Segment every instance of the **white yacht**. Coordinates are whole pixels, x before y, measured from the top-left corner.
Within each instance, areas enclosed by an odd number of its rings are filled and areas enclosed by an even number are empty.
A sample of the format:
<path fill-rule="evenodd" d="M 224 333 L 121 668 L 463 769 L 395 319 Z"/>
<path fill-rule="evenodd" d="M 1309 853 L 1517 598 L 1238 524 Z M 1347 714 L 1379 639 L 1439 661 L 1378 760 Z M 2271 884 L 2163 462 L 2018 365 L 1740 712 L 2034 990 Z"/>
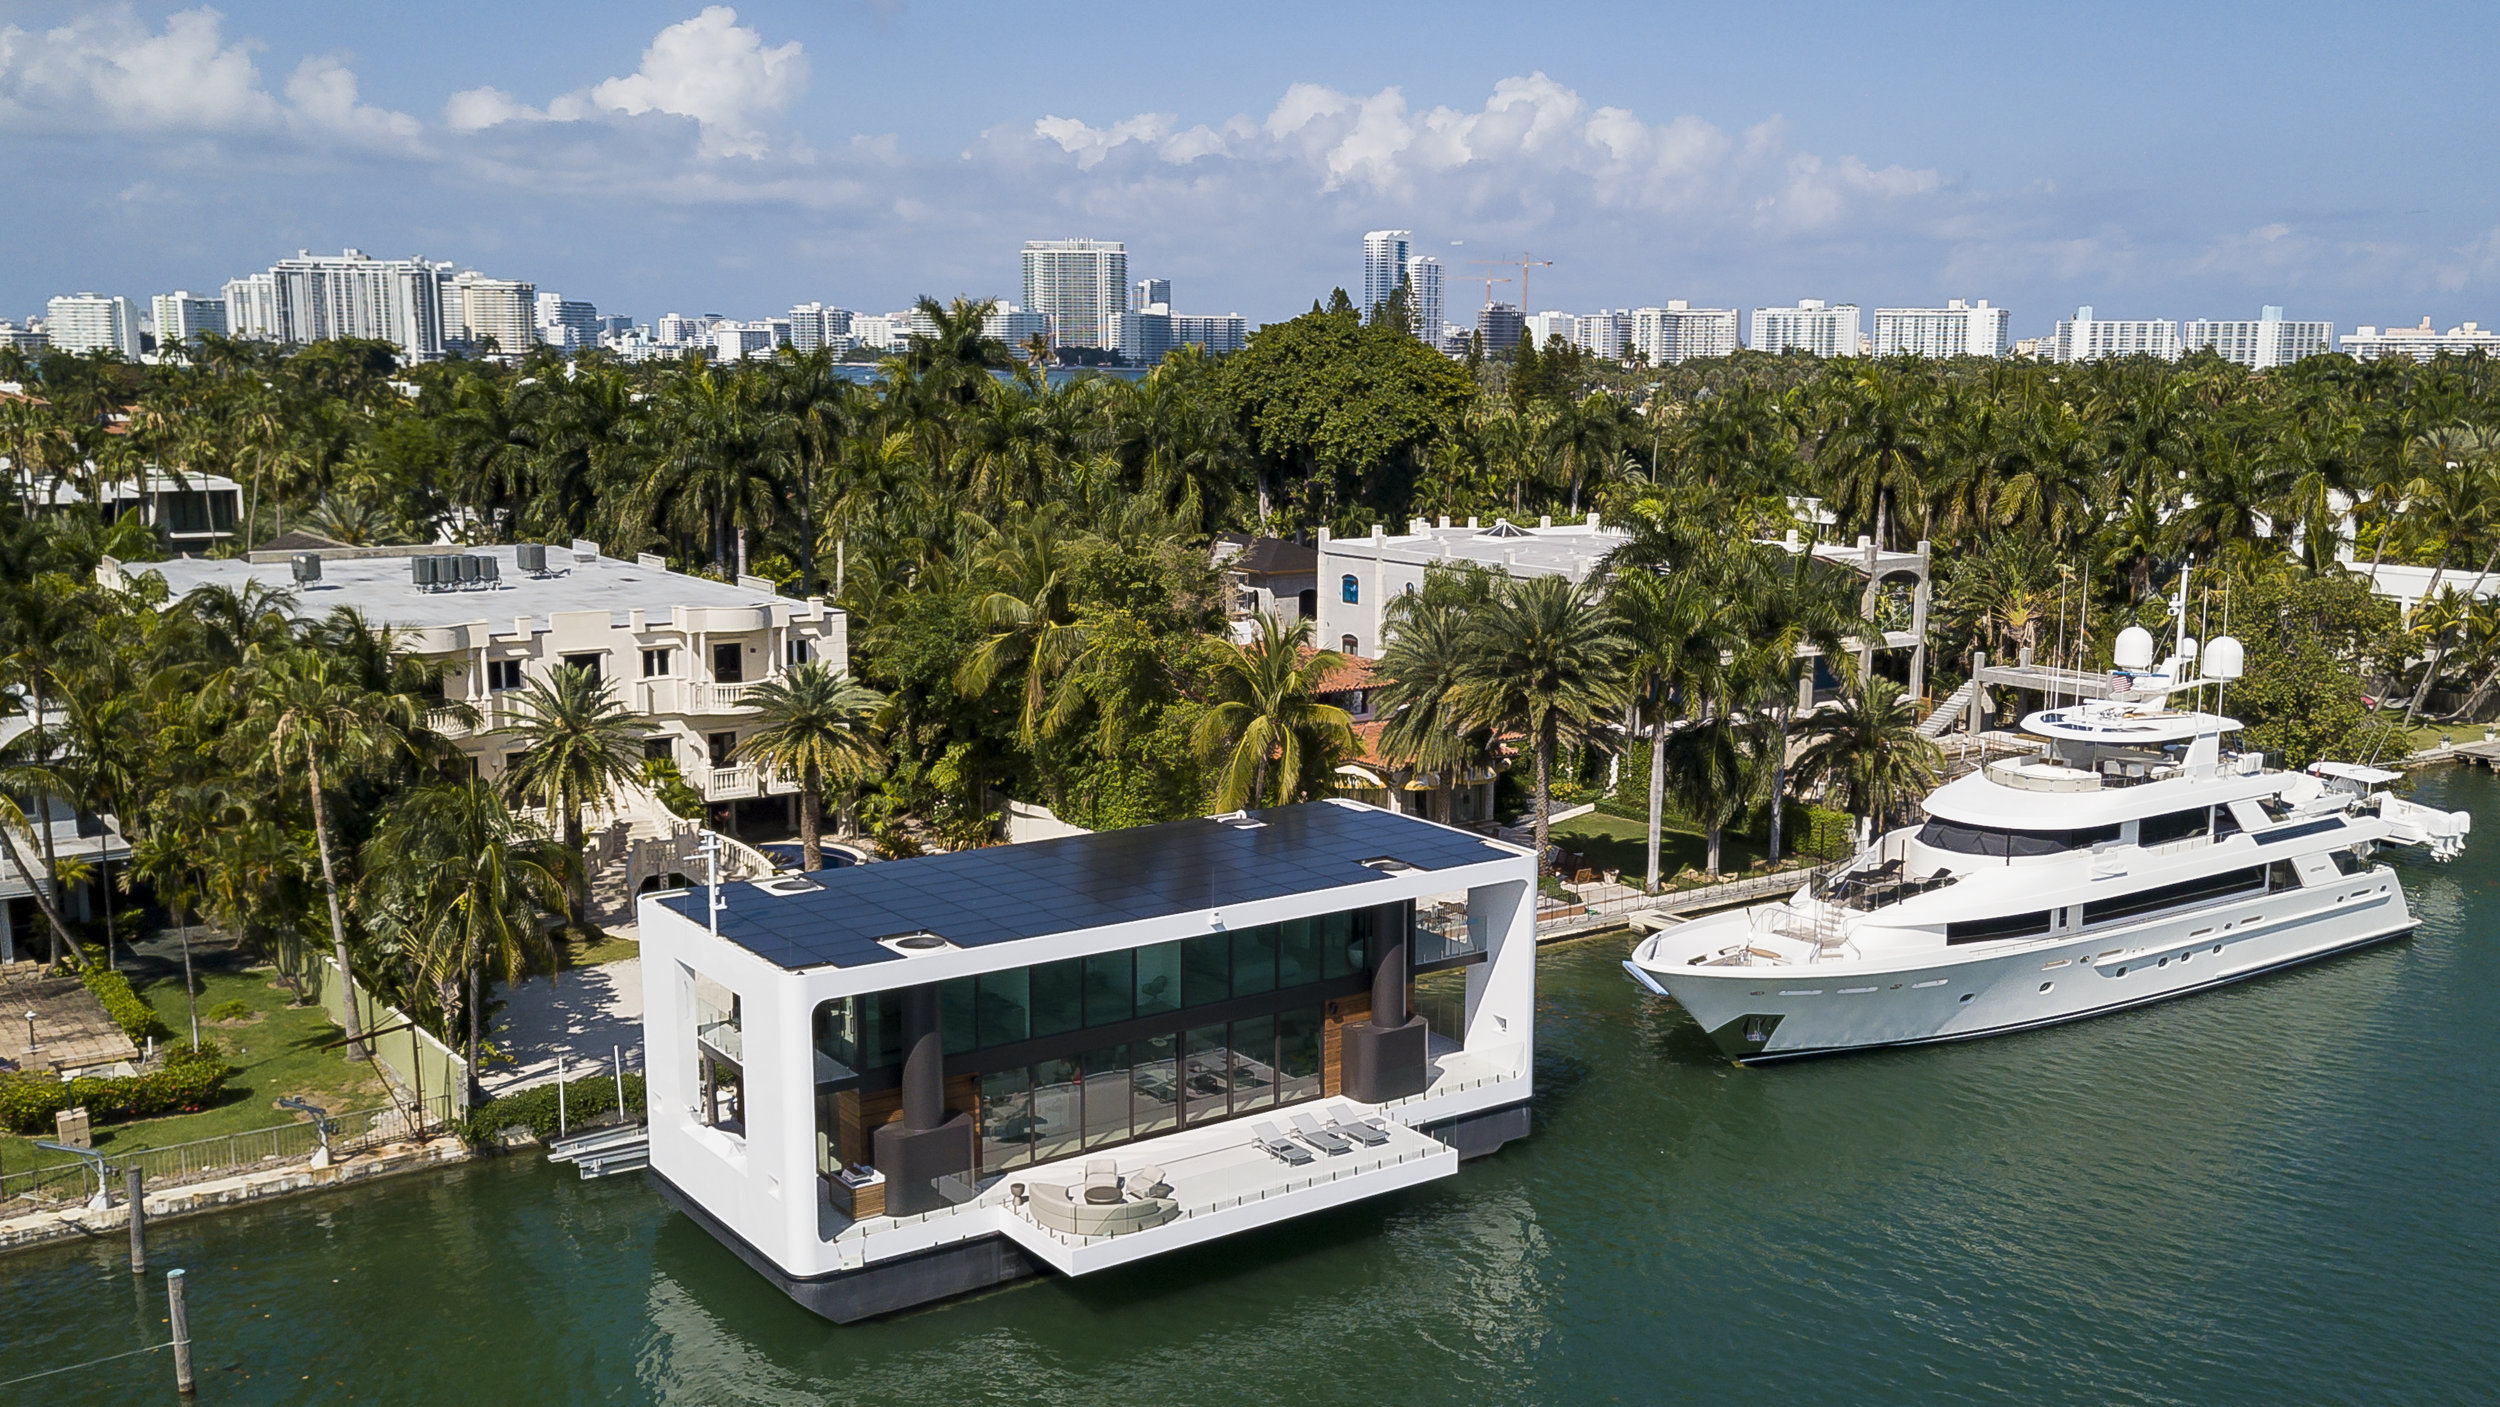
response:
<path fill-rule="evenodd" d="M 2241 724 L 2219 714 L 2172 706 L 2174 698 L 2239 676 L 2242 648 L 2226 635 L 2209 642 L 2204 679 L 2182 679 L 2196 644 L 2182 635 L 2174 655 L 2152 670 L 2150 634 L 2134 627 L 2121 634 L 2111 697 L 2043 709 L 2022 721 L 2038 752 L 1994 761 L 1928 796 L 1924 824 L 1892 831 L 1779 902 L 1721 914 L 1660 931 L 1641 942 L 1624 966 L 1645 989 L 1682 1004 L 1729 1057 L 1746 1062 L 1992 1035 L 2142 1005 L 2406 934 L 2416 925 L 2396 873 L 2373 857 L 2380 844 L 2418 844 L 2443 861 L 2461 852 L 2471 816 L 2416 805 L 2383 789 L 2399 773 L 2330 762 L 2292 773 L 2267 767 L 2263 755 L 2225 746 Z"/>

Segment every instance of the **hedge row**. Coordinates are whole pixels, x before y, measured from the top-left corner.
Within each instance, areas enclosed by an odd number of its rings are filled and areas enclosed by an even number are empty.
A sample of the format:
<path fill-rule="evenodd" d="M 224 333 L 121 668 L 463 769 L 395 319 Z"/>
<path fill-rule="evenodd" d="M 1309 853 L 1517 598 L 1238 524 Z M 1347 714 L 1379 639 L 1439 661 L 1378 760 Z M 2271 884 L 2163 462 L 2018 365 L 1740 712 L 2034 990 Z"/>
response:
<path fill-rule="evenodd" d="M 22 1074 L 0 1075 L 0 1126 L 20 1135 L 47 1136 L 55 1131 L 55 1116 L 64 1109 L 84 1106 L 96 1123 L 152 1117 L 196 1110 L 213 1102 L 236 1072 L 212 1042 L 199 1047 L 177 1046 L 167 1051 L 163 1066 L 154 1072 L 128 1077 L 80 1077 L 65 1084 L 57 1079 Z"/>
<path fill-rule="evenodd" d="M 81 974 L 83 982 L 104 1007 L 107 1013 L 134 1041 L 143 1044 L 151 1037 L 169 1038 L 171 1033 L 163 1024 L 152 1007 L 138 997 L 123 974 L 91 961 Z"/>
<path fill-rule="evenodd" d="M 473 1144 L 486 1144 L 508 1127 L 525 1126 L 543 1142 L 558 1136 L 558 1087 L 551 1083 L 495 1099 L 474 1108 L 460 1131 L 464 1139 Z M 617 1109 L 617 1079 L 612 1073 L 577 1079 L 564 1084 L 564 1116 L 569 1127 L 577 1129 L 585 1123 Z M 647 1105 L 643 1074 L 629 1072 L 622 1078 L 629 1115 L 638 1119 Z"/>

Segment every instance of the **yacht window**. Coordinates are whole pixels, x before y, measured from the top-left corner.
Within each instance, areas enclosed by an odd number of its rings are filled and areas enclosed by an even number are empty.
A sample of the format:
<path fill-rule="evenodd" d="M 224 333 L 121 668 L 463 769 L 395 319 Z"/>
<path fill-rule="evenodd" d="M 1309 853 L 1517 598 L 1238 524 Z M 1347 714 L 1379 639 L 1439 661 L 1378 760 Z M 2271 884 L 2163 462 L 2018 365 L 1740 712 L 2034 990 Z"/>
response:
<path fill-rule="evenodd" d="M 2329 857 L 2333 862 L 2339 874 L 2347 877 L 2363 873 L 2371 867 L 2371 861 L 2353 849 L 2345 848 L 2330 852 Z"/>
<path fill-rule="evenodd" d="M 2060 831 L 2020 831 L 1972 826 L 1931 818 L 1920 830 L 1917 840 L 1928 847 L 1952 852 L 1997 857 L 2035 857 L 2088 848 L 2094 844 L 2118 839 L 2119 827 L 2115 825 Z"/>
<path fill-rule="evenodd" d="M 2213 839 L 2218 842 L 2243 832 L 2243 828 L 2233 810 L 2228 805 L 2215 808 L 2213 815 Z"/>
<path fill-rule="evenodd" d="M 2145 818 L 2138 823 L 2138 844 L 2144 846 L 2157 845 L 2207 834 L 2210 828 L 2209 808 L 2199 808 Z"/>
<path fill-rule="evenodd" d="M 1947 923 L 1946 936 L 1948 944 L 1971 943 L 2045 934 L 2050 931 L 2050 910 L 2001 916 L 1992 919 Z"/>
<path fill-rule="evenodd" d="M 2266 889 L 2268 873 L 2264 867 L 2251 867 L 2203 876 L 2086 904 L 2083 918 L 2087 925 L 2110 922 L 2232 895 Z"/>
<path fill-rule="evenodd" d="M 2287 860 L 2276 860 L 2268 866 L 2269 890 L 2280 891 L 2303 887 L 2294 863 Z"/>

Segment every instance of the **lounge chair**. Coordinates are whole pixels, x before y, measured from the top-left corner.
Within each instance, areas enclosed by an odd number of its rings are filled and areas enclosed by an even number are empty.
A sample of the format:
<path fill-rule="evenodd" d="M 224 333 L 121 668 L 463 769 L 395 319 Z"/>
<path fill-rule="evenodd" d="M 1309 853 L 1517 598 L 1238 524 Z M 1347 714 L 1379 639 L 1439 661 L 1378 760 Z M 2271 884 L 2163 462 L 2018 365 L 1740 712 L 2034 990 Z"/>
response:
<path fill-rule="evenodd" d="M 1124 1191 L 1133 1196 L 1147 1199 L 1169 1197 L 1172 1190 L 1163 1169 L 1156 1165 L 1146 1165 L 1125 1176 L 1123 1183 Z"/>
<path fill-rule="evenodd" d="M 1351 1151 L 1353 1144 L 1348 1138 L 1322 1128 L 1308 1112 L 1298 1112 L 1289 1117 L 1296 1136 L 1331 1156 Z"/>
<path fill-rule="evenodd" d="M 1090 1204 L 1112 1205 L 1123 1200 L 1115 1161 L 1110 1159 L 1094 1159 L 1087 1162 L 1083 1182 L 1083 1200 Z"/>
<path fill-rule="evenodd" d="M 1262 1122 L 1254 1126 L 1254 1142 L 1265 1151 L 1290 1165 L 1299 1165 L 1311 1162 L 1314 1156 L 1310 1150 L 1283 1136 L 1272 1122 Z"/>
<path fill-rule="evenodd" d="M 1390 1136 L 1376 1119 L 1349 1119 L 1346 1115 L 1349 1111 L 1332 1112 L 1327 1128 L 1337 1134 L 1369 1147 L 1377 1147 L 1387 1143 Z"/>

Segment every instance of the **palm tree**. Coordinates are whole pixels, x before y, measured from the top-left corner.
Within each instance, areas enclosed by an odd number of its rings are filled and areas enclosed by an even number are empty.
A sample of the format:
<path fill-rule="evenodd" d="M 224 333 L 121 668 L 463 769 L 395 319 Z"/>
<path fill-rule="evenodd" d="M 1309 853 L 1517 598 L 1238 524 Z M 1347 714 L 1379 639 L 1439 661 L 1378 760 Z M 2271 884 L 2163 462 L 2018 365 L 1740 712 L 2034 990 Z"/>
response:
<path fill-rule="evenodd" d="M 1285 804 L 1299 791 L 1306 768 L 1352 752 L 1355 745 L 1349 714 L 1316 698 L 1318 682 L 1344 665 L 1345 657 L 1334 651 L 1308 648 L 1313 622 L 1300 618 L 1289 625 L 1271 614 L 1259 617 L 1259 638 L 1249 644 L 1220 646 L 1210 680 L 1211 703 L 1194 728 L 1193 742 L 1203 761 L 1221 764 L 1213 803 L 1218 811 Z"/>
<path fill-rule="evenodd" d="M 1375 714 L 1385 719 L 1377 746 L 1384 762 L 1416 772 L 1438 774 L 1443 780 L 1443 822 L 1455 822 L 1456 788 L 1461 777 L 1493 763 L 1497 744 L 1488 729 L 1466 726 L 1456 711 L 1452 695 L 1464 671 L 1473 614 L 1483 603 L 1436 592 L 1437 582 L 1427 582 L 1426 591 L 1391 603 L 1388 642 L 1374 668 L 1378 686 L 1371 695 Z M 1490 575 L 1475 574 L 1489 585 Z"/>
<path fill-rule="evenodd" d="M 884 695 L 812 659 L 756 686 L 745 699 L 757 709 L 760 728 L 737 746 L 740 760 L 799 776 L 802 870 L 812 871 L 820 868 L 819 826 L 826 782 L 848 784 L 865 778 L 885 761 L 877 736 L 877 724 L 887 702 Z"/>
<path fill-rule="evenodd" d="M 405 754 L 424 727 L 422 706 L 413 695 L 373 692 L 354 676 L 352 663 L 306 649 L 280 655 L 252 670 L 242 681 L 245 727 L 235 731 L 249 751 L 252 768 L 275 780 L 287 777 L 300 753 L 312 817 L 333 948 L 345 994 L 345 1028 L 350 1059 L 370 1059 L 362 1037 L 326 795 L 324 754 L 342 779 L 345 771 L 397 753 Z"/>
<path fill-rule="evenodd" d="M 80 962 L 76 943 L 58 904 L 60 873 L 57 857 L 47 856 L 44 865 L 36 865 L 19 845 L 18 834 L 25 831 L 31 838 L 39 829 L 48 839 L 51 819 L 42 799 L 61 783 L 46 740 L 46 730 L 39 725 L 22 732 L 0 749 L 0 847 L 18 873 L 29 880 L 29 887 L 48 924 L 52 938 L 51 963 Z M 36 798 L 36 809 L 30 814 L 12 792 L 30 792 Z"/>
<path fill-rule="evenodd" d="M 1680 806 L 1703 824 L 1707 837 L 1707 872 L 1714 877 L 1721 873 L 1725 828 L 1762 796 L 1769 771 L 1763 764 L 1776 741 L 1767 719 L 1746 724 L 1719 713 L 1696 725 L 1680 730 L 1669 740 L 1656 761 Z"/>
<path fill-rule="evenodd" d="M 581 862 L 584 850 L 583 810 L 604 803 L 641 776 L 641 728 L 633 714 L 615 699 L 611 686 L 592 669 L 566 664 L 544 679 L 531 679 L 519 696 L 517 717 L 501 731 L 517 740 L 524 750 L 506 771 L 505 789 L 514 802 L 541 804 L 559 821 L 563 846 Z M 587 891 L 585 863 L 574 864 L 566 904 L 568 923 L 578 931 L 586 925 Z"/>
<path fill-rule="evenodd" d="M 1626 564 L 1610 578 L 1609 601 L 1631 650 L 1627 659 L 1630 692 L 1650 738 L 1647 839 L 1647 887 L 1654 892 L 1662 879 L 1661 843 L 1667 785 L 1666 755 L 1671 721 L 1679 706 L 1715 696 L 1709 686 L 1722 661 L 1744 645 L 1741 599 L 1729 592 L 1697 551 L 1678 572 Z"/>
<path fill-rule="evenodd" d="M 993 587 L 975 598 L 971 614 L 993 632 L 957 670 L 955 686 L 969 697 L 984 694 L 1004 670 L 1019 669 L 1023 675 L 1018 722 L 1018 739 L 1031 747 L 1041 727 L 1049 686 L 1084 650 L 1087 632 L 1077 620 L 1066 560 L 1063 505 L 1052 505 L 1030 516 L 1014 533 L 998 532 L 983 553 L 982 567 Z"/>
<path fill-rule="evenodd" d="M 1838 705 L 1815 714 L 1807 723 L 1807 743 L 1796 762 L 1799 783 L 1839 791 L 1846 809 L 1863 824 L 1888 822 L 1911 799 L 1933 788 L 1943 759 L 1939 746 L 1918 734 L 1912 705 L 1899 684 L 1871 674 L 1857 678 L 1846 687 Z"/>
<path fill-rule="evenodd" d="M 384 814 L 365 850 L 367 911 L 373 915 L 378 936 L 397 947 L 435 987 L 437 1006 L 448 1020 L 452 995 L 465 985 L 466 1059 L 474 1100 L 483 1023 L 482 975 L 493 965 L 506 980 L 516 979 L 533 961 L 553 970 L 556 960 L 540 915 L 565 902 L 578 868 L 571 854 L 530 822 L 511 813 L 485 781 L 468 779 L 427 785 L 406 793 Z"/>
<path fill-rule="evenodd" d="M 1534 843 L 1543 867 L 1550 830 L 1550 772 L 1559 746 L 1584 739 L 1622 705 L 1631 646 L 1592 589 L 1558 575 L 1514 581 L 1482 613 L 1470 638 L 1470 658 L 1453 693 L 1458 713 L 1478 726 L 1526 736 L 1534 754 Z"/>

